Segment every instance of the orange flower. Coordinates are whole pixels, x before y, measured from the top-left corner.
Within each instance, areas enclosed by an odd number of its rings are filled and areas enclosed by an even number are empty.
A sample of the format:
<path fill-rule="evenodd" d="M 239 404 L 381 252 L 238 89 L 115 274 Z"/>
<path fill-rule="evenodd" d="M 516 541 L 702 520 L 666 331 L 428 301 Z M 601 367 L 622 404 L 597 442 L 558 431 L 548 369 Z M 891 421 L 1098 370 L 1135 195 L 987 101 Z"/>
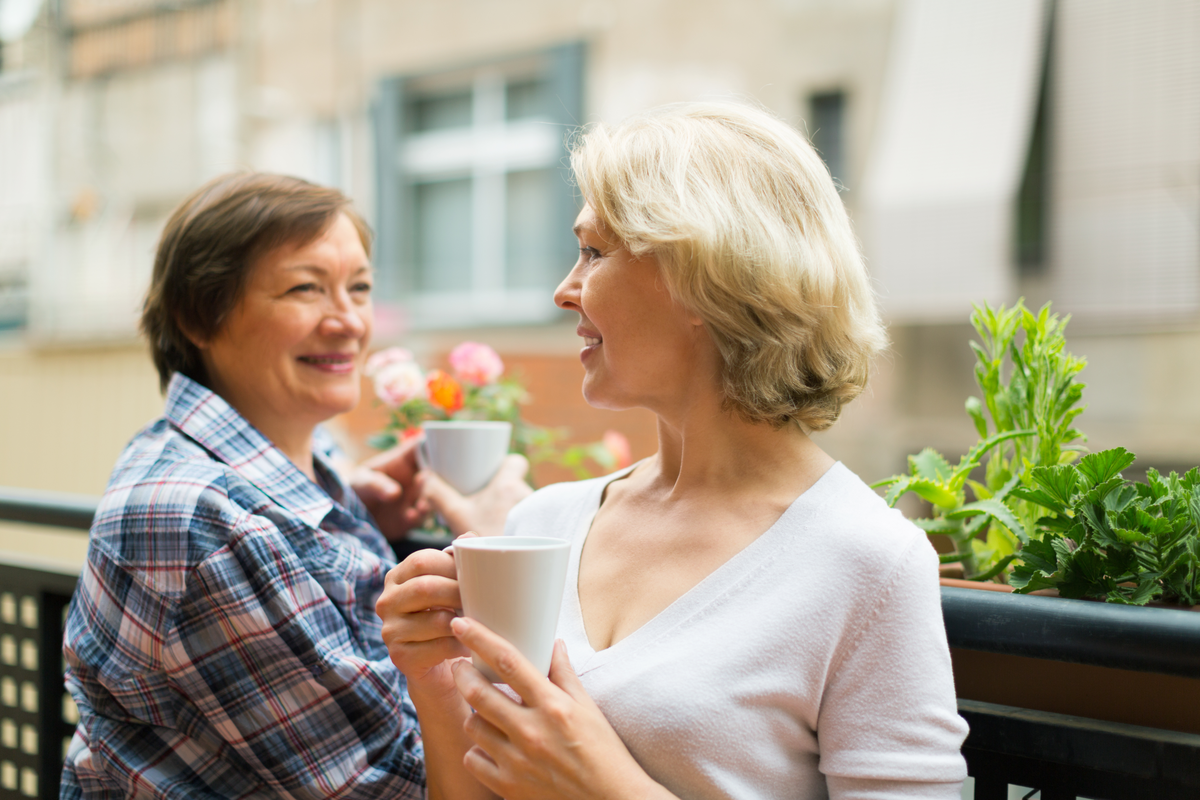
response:
<path fill-rule="evenodd" d="M 427 385 L 429 399 L 433 404 L 442 408 L 447 415 L 453 414 L 462 408 L 464 400 L 462 387 L 455 379 L 440 369 L 434 369 L 427 374 Z"/>

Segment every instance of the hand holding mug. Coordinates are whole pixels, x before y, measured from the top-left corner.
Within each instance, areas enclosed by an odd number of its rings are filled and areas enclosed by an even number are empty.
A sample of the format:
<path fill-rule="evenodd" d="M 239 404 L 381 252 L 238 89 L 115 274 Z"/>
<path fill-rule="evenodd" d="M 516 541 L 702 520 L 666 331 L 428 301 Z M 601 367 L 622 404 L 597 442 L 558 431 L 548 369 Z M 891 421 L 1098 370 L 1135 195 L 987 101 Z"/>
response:
<path fill-rule="evenodd" d="M 376 603 L 376 612 L 383 621 L 382 636 L 392 660 L 409 681 L 410 692 L 419 693 L 422 689 L 441 695 L 453 692 L 454 687 L 448 661 L 470 656 L 470 652 L 453 636 L 450 623 L 462 608 L 454 558 L 450 553 L 434 549 L 416 551 L 388 573 L 384 589 Z"/>

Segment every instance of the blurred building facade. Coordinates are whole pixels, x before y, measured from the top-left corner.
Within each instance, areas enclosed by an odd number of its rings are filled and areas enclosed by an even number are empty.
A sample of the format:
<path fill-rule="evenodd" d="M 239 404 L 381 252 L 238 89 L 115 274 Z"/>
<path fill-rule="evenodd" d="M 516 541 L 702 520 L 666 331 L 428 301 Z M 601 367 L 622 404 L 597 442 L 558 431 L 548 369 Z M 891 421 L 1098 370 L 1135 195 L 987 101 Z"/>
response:
<path fill-rule="evenodd" d="M 868 480 L 891 474 L 925 444 L 957 455 L 975 440 L 962 401 L 975 391 L 967 319 L 971 301 L 1052 303 L 1071 315 L 1070 350 L 1089 359 L 1082 426 L 1094 448 L 1124 445 L 1150 464 L 1176 469 L 1200 463 L 1200 104 L 1200 0 L 509 0 L 0 0 L 0 442 L 0 484 L 98 493 L 123 442 L 161 410 L 156 378 L 135 329 L 158 231 L 174 204 L 210 176 L 244 167 L 291 173 L 343 188 L 376 225 L 377 346 L 401 342 L 432 363 L 463 339 L 489 342 L 525 377 L 534 398 L 529 417 L 592 440 L 609 427 L 629 434 L 637 457 L 655 449 L 649 413 L 592 411 L 582 402 L 575 321 L 553 308 L 550 292 L 575 259 L 570 223 L 580 203 L 564 173 L 565 141 L 575 126 L 682 99 L 740 98 L 761 103 L 808 132 L 828 163 L 861 234 L 890 326 L 893 349 L 877 363 L 871 387 L 821 443 Z M 384 420 L 367 391 L 361 408 L 334 423 L 352 448 Z"/>

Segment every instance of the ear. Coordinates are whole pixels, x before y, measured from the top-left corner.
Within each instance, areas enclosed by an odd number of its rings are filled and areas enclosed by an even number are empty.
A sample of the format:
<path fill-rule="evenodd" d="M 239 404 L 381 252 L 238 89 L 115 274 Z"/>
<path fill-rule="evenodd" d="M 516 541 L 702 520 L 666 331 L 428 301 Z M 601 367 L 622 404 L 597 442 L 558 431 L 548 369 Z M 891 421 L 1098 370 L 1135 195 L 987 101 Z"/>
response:
<path fill-rule="evenodd" d="M 202 352 L 208 348 L 210 338 L 203 337 L 189 327 L 178 321 L 177 324 L 178 328 L 192 345 Z"/>

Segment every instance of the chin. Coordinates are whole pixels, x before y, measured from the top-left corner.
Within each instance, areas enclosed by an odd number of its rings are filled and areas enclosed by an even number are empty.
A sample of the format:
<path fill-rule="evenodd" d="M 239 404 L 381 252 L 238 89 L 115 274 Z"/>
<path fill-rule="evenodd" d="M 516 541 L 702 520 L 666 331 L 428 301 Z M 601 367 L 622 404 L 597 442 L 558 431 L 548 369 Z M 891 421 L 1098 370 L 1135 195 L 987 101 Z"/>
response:
<path fill-rule="evenodd" d="M 332 393 L 321 398 L 313 404 L 313 410 L 323 421 L 341 414 L 348 413 L 356 408 L 359 402 L 360 396 L 359 391 L 346 391 L 344 392 Z"/>
<path fill-rule="evenodd" d="M 588 405 L 597 409 L 616 411 L 626 410 L 635 407 L 635 403 L 623 401 L 610 392 L 605 392 L 598 387 L 591 387 L 585 381 L 582 391 L 583 396 Z"/>

